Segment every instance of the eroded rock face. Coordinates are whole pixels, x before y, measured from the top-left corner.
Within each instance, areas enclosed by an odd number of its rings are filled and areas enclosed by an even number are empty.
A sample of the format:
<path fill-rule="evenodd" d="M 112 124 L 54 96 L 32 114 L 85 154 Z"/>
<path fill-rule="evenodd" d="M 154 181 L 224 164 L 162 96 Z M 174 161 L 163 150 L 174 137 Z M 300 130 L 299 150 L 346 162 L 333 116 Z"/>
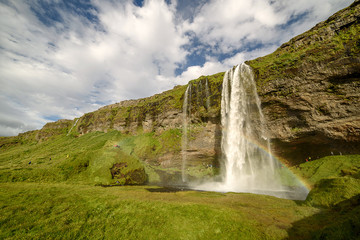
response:
<path fill-rule="evenodd" d="M 73 121 L 71 120 L 62 119 L 55 122 L 52 122 L 45 124 L 43 128 L 39 131 L 37 133 L 35 137 L 36 140 L 40 141 L 45 140 L 49 138 L 54 135 L 62 134 L 66 134 L 67 129 L 70 127 Z"/>
<path fill-rule="evenodd" d="M 183 150 L 186 154 L 187 162 L 187 167 L 195 167 L 199 165 L 208 166 L 206 165 L 219 166 L 219 158 L 221 155 L 220 143 L 221 139 L 221 132 L 219 128 L 220 125 L 209 122 L 200 125 L 198 124 L 194 124 L 190 126 L 189 131 L 188 148 Z M 182 151 L 177 151 L 175 152 L 168 152 L 159 156 L 155 159 L 156 163 L 155 164 L 165 168 L 176 168 L 181 169 L 182 165 Z"/>
<path fill-rule="evenodd" d="M 316 157 L 320 155 L 359 153 L 360 149 L 360 44 L 359 36 L 360 1 L 355 1 L 352 6 L 337 13 L 324 22 L 320 23 L 312 29 L 282 45 L 274 54 L 248 62 L 258 72 L 258 81 L 260 86 L 258 90 L 262 103 L 264 115 L 266 116 L 275 152 L 279 155 L 296 163 L 303 161 L 308 156 Z M 276 72 L 259 73 L 259 63 L 266 61 L 266 58 L 281 58 L 286 66 L 276 65 L 276 61 L 270 62 L 267 68 L 277 68 Z M 284 54 L 291 55 L 284 59 Z"/>
<path fill-rule="evenodd" d="M 269 82 L 261 91 L 261 98 L 264 112 L 268 119 L 269 127 L 272 133 L 273 138 L 288 142 L 302 135 L 307 135 L 312 132 L 318 131 L 331 138 L 349 141 L 359 140 L 360 134 L 359 128 L 360 114 L 360 77 L 358 70 L 350 71 L 337 71 L 334 76 L 334 71 L 318 71 L 317 75 L 309 73 L 310 66 L 305 66 L 300 70 L 303 77 L 299 76 L 288 79 L 280 79 Z M 330 63 L 317 63 L 316 69 L 325 68 L 325 66 L 337 68 Z M 360 60 L 358 57 L 359 62 L 357 64 L 360 69 Z M 339 69 L 347 66 L 343 65 Z"/>

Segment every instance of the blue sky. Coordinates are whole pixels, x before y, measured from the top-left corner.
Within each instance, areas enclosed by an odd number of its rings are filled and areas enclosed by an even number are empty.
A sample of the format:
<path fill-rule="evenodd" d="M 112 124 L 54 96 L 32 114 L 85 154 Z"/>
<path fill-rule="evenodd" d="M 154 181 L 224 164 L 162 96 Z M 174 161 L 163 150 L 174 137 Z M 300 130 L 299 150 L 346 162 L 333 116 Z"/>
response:
<path fill-rule="evenodd" d="M 170 89 L 176 85 L 183 84 L 202 75 L 208 75 L 223 71 L 241 62 L 268 54 L 293 37 L 311 28 L 317 23 L 326 19 L 337 11 L 351 4 L 352 0 L 204 0 L 128 0 L 34 0 L 14 1 L 0 0 L 0 79 L 1 83 L 0 96 L 0 136 L 16 135 L 21 132 L 41 128 L 46 122 L 64 118 L 72 119 L 105 105 L 125 100 L 146 97 Z"/>

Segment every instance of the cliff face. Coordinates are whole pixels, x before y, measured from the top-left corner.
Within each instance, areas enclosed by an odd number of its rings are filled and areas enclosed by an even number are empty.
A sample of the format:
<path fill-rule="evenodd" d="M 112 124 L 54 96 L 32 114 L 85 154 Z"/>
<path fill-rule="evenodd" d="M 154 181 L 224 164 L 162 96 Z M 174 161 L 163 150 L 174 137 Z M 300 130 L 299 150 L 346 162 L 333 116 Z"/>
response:
<path fill-rule="evenodd" d="M 153 140 L 159 143 L 162 147 L 151 150 L 152 146 L 146 146 L 148 154 L 138 157 L 152 165 L 169 168 L 173 167 L 180 168 L 182 160 L 181 149 L 181 136 L 183 124 L 183 110 L 184 94 L 187 86 L 177 86 L 173 89 L 147 98 L 135 100 L 129 100 L 103 107 L 94 112 L 88 113 L 77 120 L 73 121 L 66 126 L 64 132 L 68 132 L 69 135 L 81 135 L 96 131 L 106 132 L 116 130 L 126 135 L 137 135 L 137 136 L 150 134 Z M 191 123 L 188 130 L 189 144 L 187 151 L 189 166 L 217 164 L 217 158 L 220 151 L 221 130 L 220 129 L 220 114 L 221 96 L 223 73 L 219 73 L 211 76 L 202 76 L 195 80 L 188 82 L 192 87 L 191 96 L 189 99 L 189 103 L 191 111 L 190 118 Z M 44 136 L 48 136 L 49 131 L 58 134 L 58 130 L 54 131 L 52 124 L 47 124 L 36 136 L 41 139 Z M 51 123 L 60 127 L 62 120 L 55 123 Z M 69 127 L 75 125 L 71 131 Z M 170 147 L 166 141 L 171 142 Z"/>
<path fill-rule="evenodd" d="M 327 20 L 320 23 L 310 30 L 292 39 L 283 45 L 272 54 L 247 62 L 255 71 L 258 91 L 271 137 L 273 150 L 275 154 L 291 164 L 301 163 L 308 156 L 314 158 L 334 154 L 360 153 L 360 40 L 359 35 L 360 1 L 355 1 L 351 6 L 335 14 Z M 118 130 L 124 134 L 137 135 L 151 133 L 154 138 L 169 136 L 167 140 L 173 143 L 176 148 L 166 149 L 165 145 L 159 153 L 142 157 L 147 161 L 165 167 L 179 167 L 181 162 L 181 137 L 175 134 L 169 135 L 169 131 L 176 129 L 181 132 L 183 121 L 183 103 L 186 86 L 178 86 L 173 89 L 148 98 L 126 101 L 107 106 L 73 121 L 60 121 L 46 125 L 37 134 L 37 139 L 44 139 L 54 134 L 67 133 L 75 136 L 97 131 Z M 192 88 L 190 102 L 191 106 L 188 155 L 189 165 L 206 164 L 218 164 L 221 138 L 220 111 L 221 95 L 223 72 L 210 76 L 203 76 L 190 82 Z"/>
<path fill-rule="evenodd" d="M 262 102 L 263 109 L 268 121 L 268 128 L 271 133 L 275 150 L 279 155 L 297 162 L 302 161 L 309 156 L 315 157 L 323 155 L 360 152 L 360 40 L 359 36 L 360 6 L 360 1 L 355 1 L 351 6 L 337 13 L 325 21 L 320 23 L 310 30 L 290 40 L 272 54 L 247 62 L 257 72 L 258 89 Z"/>
<path fill-rule="evenodd" d="M 106 131 L 110 129 L 114 129 L 124 133 L 135 134 L 139 132 L 153 132 L 160 133 L 166 130 L 182 127 L 182 109 L 184 94 L 187 86 L 177 86 L 173 89 L 147 98 L 135 100 L 129 100 L 103 107 L 94 112 L 88 113 L 81 117 L 76 128 L 79 133 L 83 134 L 94 131 Z M 219 73 L 211 76 L 203 76 L 196 80 L 190 81 L 193 87 L 191 103 L 192 107 L 192 117 L 194 123 L 198 122 L 213 121 L 219 117 L 220 110 L 221 88 L 223 73 Z M 208 81 L 208 86 L 209 96 L 206 95 L 205 90 L 206 81 Z M 210 109 L 205 105 L 208 98 Z"/>

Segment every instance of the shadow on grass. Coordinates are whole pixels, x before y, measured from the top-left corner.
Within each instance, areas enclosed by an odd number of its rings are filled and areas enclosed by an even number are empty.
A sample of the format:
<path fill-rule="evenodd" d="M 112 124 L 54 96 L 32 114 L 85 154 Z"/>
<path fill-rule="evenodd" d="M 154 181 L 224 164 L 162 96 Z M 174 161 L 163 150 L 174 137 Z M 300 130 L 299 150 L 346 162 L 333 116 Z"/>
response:
<path fill-rule="evenodd" d="M 173 187 L 162 187 L 160 188 L 146 188 L 147 191 L 151 192 L 155 192 L 170 193 L 174 193 L 184 191 L 188 191 L 189 189 Z"/>
<path fill-rule="evenodd" d="M 351 198 L 343 201 L 328 209 L 324 209 L 319 213 L 303 219 L 294 223 L 292 228 L 288 230 L 289 239 L 319 239 L 324 240 L 331 239 L 338 240 L 342 239 L 347 240 L 356 239 L 360 239 L 360 194 L 359 194 Z"/>

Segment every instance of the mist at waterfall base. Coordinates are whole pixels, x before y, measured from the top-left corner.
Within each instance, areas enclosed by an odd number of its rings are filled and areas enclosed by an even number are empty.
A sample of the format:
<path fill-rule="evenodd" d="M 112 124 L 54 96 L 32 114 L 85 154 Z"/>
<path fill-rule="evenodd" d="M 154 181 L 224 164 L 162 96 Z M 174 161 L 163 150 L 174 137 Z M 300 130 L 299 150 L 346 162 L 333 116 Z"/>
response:
<path fill-rule="evenodd" d="M 303 183 L 288 169 L 284 166 L 271 154 L 269 137 L 265 125 L 265 120 L 261 108 L 261 103 L 257 93 L 253 72 L 249 66 L 243 63 L 227 71 L 224 76 L 222 88 L 221 111 L 222 136 L 221 143 L 222 156 L 221 163 L 221 175 L 216 179 L 200 183 L 187 183 L 191 189 L 199 190 L 225 192 L 243 192 L 269 195 L 282 198 L 302 200 L 306 199 L 309 191 Z M 186 164 L 186 156 L 187 136 L 183 141 L 183 182 L 186 182 L 185 172 Z M 186 102 L 186 106 L 184 117 L 184 132 L 186 132 L 188 127 L 188 102 Z M 190 93 L 188 88 L 185 95 L 186 101 L 188 101 L 187 97 Z"/>

